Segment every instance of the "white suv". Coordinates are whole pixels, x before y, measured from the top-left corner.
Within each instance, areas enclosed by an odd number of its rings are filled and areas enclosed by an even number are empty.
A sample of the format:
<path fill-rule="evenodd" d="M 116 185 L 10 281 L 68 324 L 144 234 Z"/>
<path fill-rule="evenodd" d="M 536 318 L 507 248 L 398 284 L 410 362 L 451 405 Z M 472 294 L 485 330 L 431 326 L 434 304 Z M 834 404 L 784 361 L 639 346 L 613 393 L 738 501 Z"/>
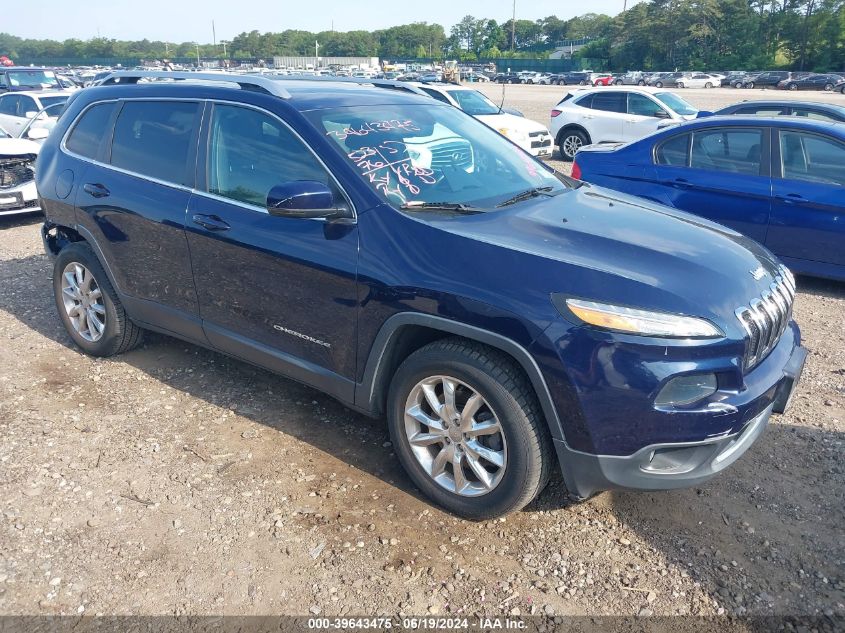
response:
<path fill-rule="evenodd" d="M 695 118 L 699 111 L 679 96 L 666 90 L 641 87 L 615 87 L 610 88 L 596 88 L 573 90 L 551 110 L 551 131 L 564 160 L 572 160 L 580 147 L 590 144 L 610 142 L 631 142 L 644 137 L 667 125 Z"/>
<path fill-rule="evenodd" d="M 457 85 L 415 82 L 407 82 L 411 85 L 440 101 L 454 106 L 473 116 L 500 133 L 532 155 L 541 158 L 551 157 L 553 150 L 552 136 L 546 127 L 535 121 L 505 112 L 480 92 L 471 88 Z"/>

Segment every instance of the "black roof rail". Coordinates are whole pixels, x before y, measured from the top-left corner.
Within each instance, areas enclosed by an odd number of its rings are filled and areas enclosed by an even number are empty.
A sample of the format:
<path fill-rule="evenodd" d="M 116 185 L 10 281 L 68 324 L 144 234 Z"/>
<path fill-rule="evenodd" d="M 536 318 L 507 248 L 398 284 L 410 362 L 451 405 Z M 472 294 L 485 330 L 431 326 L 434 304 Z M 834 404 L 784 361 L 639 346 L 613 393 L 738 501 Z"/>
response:
<path fill-rule="evenodd" d="M 242 89 L 246 90 L 261 91 L 285 99 L 291 98 L 290 94 L 279 82 L 264 75 L 255 75 L 220 72 L 163 71 L 116 71 L 111 73 L 97 85 L 136 84 L 141 79 L 168 79 L 184 81 L 214 82 L 236 84 Z"/>

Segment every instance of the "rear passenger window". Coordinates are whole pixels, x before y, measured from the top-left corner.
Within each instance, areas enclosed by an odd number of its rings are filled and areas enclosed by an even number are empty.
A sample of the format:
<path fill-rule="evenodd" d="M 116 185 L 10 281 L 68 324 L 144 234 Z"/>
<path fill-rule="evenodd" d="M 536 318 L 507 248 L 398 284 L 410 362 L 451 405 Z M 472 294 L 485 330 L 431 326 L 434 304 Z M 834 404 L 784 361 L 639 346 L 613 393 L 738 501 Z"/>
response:
<path fill-rule="evenodd" d="M 268 194 L 274 186 L 293 181 L 309 180 L 326 183 L 333 191 L 337 200 L 341 196 L 334 182 L 310 150 L 280 121 L 261 112 L 248 108 L 218 104 L 214 106 L 211 122 L 208 158 L 208 192 L 265 209 Z"/>
<path fill-rule="evenodd" d="M 627 101 L 625 93 L 617 92 L 612 92 L 608 93 L 594 93 L 592 103 L 592 109 L 620 113 L 625 113 L 627 109 Z"/>
<path fill-rule="evenodd" d="M 693 139 L 690 165 L 694 168 L 751 175 L 756 175 L 760 174 L 762 134 L 761 130 L 739 129 L 717 129 L 693 133 Z"/>
<path fill-rule="evenodd" d="M 194 102 L 168 101 L 129 101 L 124 104 L 115 124 L 111 155 L 111 165 L 138 174 L 168 182 L 186 185 L 192 184 L 192 171 L 187 165 L 190 143 L 196 124 L 198 104 Z"/>
<path fill-rule="evenodd" d="M 101 103 L 88 108 L 77 121 L 65 145 L 67 149 L 74 153 L 87 158 L 94 159 L 98 157 L 101 142 L 107 131 L 107 126 L 112 114 L 114 103 Z"/>
<path fill-rule="evenodd" d="M 657 164 L 671 166 L 679 166 L 683 167 L 687 166 L 688 153 L 690 134 L 684 134 L 672 137 L 658 146 L 655 156 Z"/>

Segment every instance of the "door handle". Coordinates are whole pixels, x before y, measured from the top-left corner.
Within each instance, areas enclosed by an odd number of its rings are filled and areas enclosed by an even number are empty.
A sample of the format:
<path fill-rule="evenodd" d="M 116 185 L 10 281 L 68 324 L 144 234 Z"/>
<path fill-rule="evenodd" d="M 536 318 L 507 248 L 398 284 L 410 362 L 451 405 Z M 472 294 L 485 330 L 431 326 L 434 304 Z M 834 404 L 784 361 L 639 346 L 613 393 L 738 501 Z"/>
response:
<path fill-rule="evenodd" d="M 205 228 L 211 231 L 222 231 L 230 229 L 230 225 L 223 220 L 218 216 L 214 215 L 196 214 L 192 216 L 192 221 L 196 224 Z"/>
<path fill-rule="evenodd" d="M 799 194 L 795 193 L 791 193 L 783 195 L 777 195 L 776 197 L 777 199 L 789 204 L 799 204 L 809 202 L 804 197 Z"/>
<path fill-rule="evenodd" d="M 101 184 L 97 183 L 87 183 L 83 185 L 83 190 L 90 195 L 95 198 L 102 198 L 110 196 L 110 191 L 106 187 Z"/>

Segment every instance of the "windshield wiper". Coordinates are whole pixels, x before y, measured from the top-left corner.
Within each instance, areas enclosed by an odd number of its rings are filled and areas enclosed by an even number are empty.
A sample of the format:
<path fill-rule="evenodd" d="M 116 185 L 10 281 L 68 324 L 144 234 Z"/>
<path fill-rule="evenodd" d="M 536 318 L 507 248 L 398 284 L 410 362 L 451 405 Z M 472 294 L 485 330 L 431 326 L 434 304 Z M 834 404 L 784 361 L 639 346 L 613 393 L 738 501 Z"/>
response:
<path fill-rule="evenodd" d="M 426 209 L 440 209 L 460 212 L 469 214 L 483 212 L 483 209 L 462 203 L 436 202 L 410 201 L 400 206 L 403 210 Z"/>
<path fill-rule="evenodd" d="M 536 187 L 522 192 L 496 205 L 498 207 L 507 206 L 513 204 L 532 198 L 542 195 L 547 195 L 551 197 L 549 193 L 555 189 L 551 186 L 547 186 L 543 187 Z"/>

